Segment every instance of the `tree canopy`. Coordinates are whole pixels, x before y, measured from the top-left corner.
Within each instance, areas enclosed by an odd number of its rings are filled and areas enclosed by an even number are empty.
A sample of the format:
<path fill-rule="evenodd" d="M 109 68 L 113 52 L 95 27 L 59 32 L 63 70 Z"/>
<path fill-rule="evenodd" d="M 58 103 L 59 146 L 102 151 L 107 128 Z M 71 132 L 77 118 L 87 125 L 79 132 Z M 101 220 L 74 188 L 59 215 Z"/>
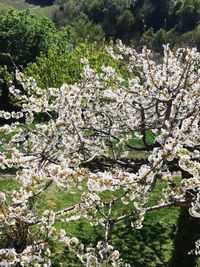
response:
<path fill-rule="evenodd" d="M 172 52 L 167 44 L 164 48 L 163 58 L 157 62 L 151 59 L 151 51 L 145 48 L 139 53 L 119 42 L 118 52 L 111 47 L 107 48 L 111 56 L 116 60 L 126 59 L 126 69 L 132 74 L 127 81 L 110 66 L 102 66 L 100 73 L 89 67 L 87 59 L 82 58 L 83 70 L 82 80 L 74 84 L 65 84 L 58 88 L 49 88 L 45 90 L 38 87 L 33 78 L 28 78 L 21 73 L 16 74 L 18 79 L 24 87 L 26 95 L 12 86 L 11 91 L 22 104 L 22 110 L 18 112 L 0 112 L 4 119 L 25 117 L 25 124 L 16 123 L 2 126 L 0 130 L 9 136 L 3 144 L 4 151 L 1 155 L 1 169 L 13 167 L 17 170 L 16 177 L 20 184 L 19 189 L 0 193 L 0 204 L 1 239 L 0 260 L 8 265 L 20 263 L 20 265 L 51 266 L 51 251 L 49 245 L 50 241 L 60 242 L 71 249 L 85 266 L 131 266 L 120 255 L 119 249 L 112 244 L 113 231 L 123 220 L 130 218 L 132 227 L 136 230 L 141 229 L 147 212 L 174 206 L 186 207 L 189 211 L 191 216 L 199 218 L 199 190 L 200 186 L 199 171 L 199 119 L 200 96 L 199 91 L 200 73 L 199 69 L 200 55 L 195 49 L 182 49 Z M 44 193 L 53 184 L 71 191 L 75 188 L 81 195 L 72 207 L 67 202 L 64 208 L 57 210 L 48 209 L 38 212 L 35 205 L 38 196 Z M 88 220 L 94 227 L 98 227 L 100 236 L 98 243 L 94 245 L 83 245 L 75 236 L 71 236 L 64 229 L 58 230 L 55 226 L 61 221 L 63 225 L 70 221 L 82 219 Z M 152 200 L 152 193 L 159 182 L 164 185 L 157 199 Z M 192 253 L 199 255 L 199 240 L 190 249 Z M 138 151 L 147 153 L 145 158 L 134 158 Z M 46 114 L 46 121 L 38 120 L 38 114 Z M 179 170 L 179 181 L 173 174 Z M 118 205 L 124 208 L 115 212 Z M 136 138 L 137 142 L 132 141 Z"/>
<path fill-rule="evenodd" d="M 51 45 L 55 44 L 59 42 L 59 36 L 54 25 L 51 20 L 44 17 L 40 17 L 33 15 L 28 11 L 24 12 L 20 12 L 11 10 L 5 14 L 0 15 L 0 41 L 1 45 L 0 49 L 0 53 L 6 54 L 10 55 L 10 56 L 17 66 L 26 64 L 35 60 L 36 56 L 37 56 L 42 52 L 47 52 Z"/>
<path fill-rule="evenodd" d="M 0 41 L 1 45 L 0 48 L 0 77 L 1 81 L 0 86 L 1 91 L 0 104 L 0 108 L 6 108 L 9 110 L 16 109 L 11 102 L 9 95 L 9 87 L 13 81 L 16 85 L 15 72 L 18 69 L 22 70 L 29 62 L 33 62 L 37 59 L 35 58 L 41 54 L 39 53 L 47 54 L 51 46 L 56 46 L 63 50 L 69 49 L 70 45 L 69 46 L 68 39 L 66 33 L 57 30 L 54 24 L 50 19 L 43 17 L 39 17 L 30 13 L 30 11 L 20 11 L 10 10 L 4 14 L 0 14 Z"/>
<path fill-rule="evenodd" d="M 73 1 L 69 0 L 60 2 L 60 9 L 55 12 L 53 18 L 57 26 L 61 26 L 71 25 L 84 15 L 92 24 L 101 26 L 107 40 L 114 39 L 120 39 L 127 43 L 134 42 L 136 46 L 139 42 L 143 34 L 150 29 L 152 29 L 156 35 L 158 31 L 163 30 L 170 34 L 170 36 L 172 43 L 176 43 L 182 41 L 181 36 L 188 31 L 192 31 L 195 36 L 195 29 L 199 23 L 199 0 L 193 0 L 189 1 L 181 0 L 176 1 L 170 0 L 164 0 L 160 1 L 154 0 L 149 0 L 121 1 L 117 0 L 111 1 L 104 0 L 98 1 L 94 0 L 78 1 Z M 154 42 L 154 37 L 152 34 L 152 42 L 154 45 L 153 49 L 157 50 L 161 49 L 156 41 Z M 183 44 L 191 45 L 191 38 L 184 36 L 184 40 Z M 193 37 L 193 44 L 196 44 Z"/>

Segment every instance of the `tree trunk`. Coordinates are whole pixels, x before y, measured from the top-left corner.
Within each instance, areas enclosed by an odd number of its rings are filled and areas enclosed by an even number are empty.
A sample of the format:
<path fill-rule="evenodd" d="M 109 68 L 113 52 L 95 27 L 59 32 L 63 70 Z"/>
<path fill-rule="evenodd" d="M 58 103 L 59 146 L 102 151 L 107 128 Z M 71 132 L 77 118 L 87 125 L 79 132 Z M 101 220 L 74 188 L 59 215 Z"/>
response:
<path fill-rule="evenodd" d="M 199 238 L 200 240 L 200 219 L 192 217 L 189 213 L 188 208 L 181 208 L 181 211 L 179 217 L 178 224 L 178 228 L 175 240 L 174 247 L 174 252 L 172 258 L 171 265 L 169 266 L 174 267 L 197 267 L 196 262 L 197 256 L 196 258 L 194 254 L 188 254 L 189 252 L 195 248 L 195 243 Z M 185 171 L 182 171 L 182 177 L 185 178 L 190 178 L 191 176 L 192 175 Z"/>
<path fill-rule="evenodd" d="M 9 90 L 8 85 L 5 81 L 2 86 L 2 92 L 1 99 L 1 103 L 6 106 L 9 102 Z"/>
<path fill-rule="evenodd" d="M 200 237 L 200 220 L 191 216 L 188 211 L 188 208 L 182 208 L 181 211 L 179 218 L 178 224 L 178 228 L 175 240 L 174 249 L 174 253 L 172 259 L 171 267 L 196 267 L 196 258 L 194 255 L 190 255 L 187 253 L 194 249 L 195 245 L 195 241 L 197 241 Z"/>

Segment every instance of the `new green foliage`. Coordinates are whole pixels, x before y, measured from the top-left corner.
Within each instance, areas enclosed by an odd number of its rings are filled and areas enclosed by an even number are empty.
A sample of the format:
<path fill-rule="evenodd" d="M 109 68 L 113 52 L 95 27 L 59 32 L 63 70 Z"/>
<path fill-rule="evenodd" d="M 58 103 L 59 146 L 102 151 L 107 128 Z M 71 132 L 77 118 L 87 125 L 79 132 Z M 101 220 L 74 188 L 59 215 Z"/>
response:
<path fill-rule="evenodd" d="M 62 50 L 55 46 L 51 48 L 48 52 L 47 57 L 45 54 L 41 54 L 37 59 L 35 63 L 30 63 L 26 69 L 27 75 L 34 77 L 39 86 L 43 88 L 52 87 L 58 87 L 65 83 L 74 83 L 80 81 L 83 68 L 81 61 L 82 58 L 86 58 L 89 60 L 90 66 L 100 72 L 102 65 L 111 66 L 118 71 L 119 63 L 115 60 L 113 60 L 104 47 L 100 47 L 96 44 L 91 44 L 86 42 L 79 44 L 75 49 L 71 49 Z"/>
<path fill-rule="evenodd" d="M 47 52 L 51 45 L 59 42 L 58 34 L 54 25 L 49 19 L 45 18 L 41 18 L 31 14 L 29 11 L 21 12 L 11 10 L 5 14 L 0 16 L 0 42 L 1 44 L 0 49 L 0 53 L 8 53 L 17 65 L 23 65 L 27 63 L 35 60 L 36 56 L 38 56 L 40 52 Z"/>

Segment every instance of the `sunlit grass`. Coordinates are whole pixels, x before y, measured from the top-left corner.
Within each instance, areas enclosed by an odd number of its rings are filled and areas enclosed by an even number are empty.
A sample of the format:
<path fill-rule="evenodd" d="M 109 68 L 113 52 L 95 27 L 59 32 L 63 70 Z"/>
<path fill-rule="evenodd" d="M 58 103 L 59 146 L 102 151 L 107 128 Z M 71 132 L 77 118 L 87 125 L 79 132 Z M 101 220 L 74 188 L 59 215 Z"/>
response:
<path fill-rule="evenodd" d="M 173 250 L 173 241 L 175 237 L 177 220 L 179 215 L 179 208 L 166 208 L 156 211 L 149 212 L 145 217 L 144 226 L 141 230 L 136 230 L 131 227 L 131 219 L 121 222 L 118 226 L 114 227 L 113 238 L 113 244 L 118 247 L 125 260 L 135 266 L 141 267 L 146 266 L 150 267 L 159 266 L 168 266 Z M 64 188 L 61 189 L 54 185 L 53 185 L 40 195 L 35 202 L 36 212 L 41 213 L 44 209 L 59 210 L 71 206 L 79 202 L 81 194 L 81 192 L 71 193 Z M 59 229 L 63 228 L 69 236 L 77 236 L 81 241 L 87 245 L 92 244 L 96 246 L 97 241 L 100 239 L 102 230 L 92 226 L 84 219 L 73 221 L 67 223 L 63 222 L 58 222 L 55 226 Z M 60 266 L 60 263 L 63 262 L 63 267 L 83 266 L 78 261 L 74 254 L 69 251 L 64 245 L 51 242 L 51 248 L 53 252 L 53 266 Z M 0 191 L 17 189 L 21 186 L 15 179 L 7 177 L 9 178 L 0 179 Z M 158 182 L 154 191 L 151 195 L 152 204 L 156 204 L 160 197 L 160 193 L 164 187 L 163 183 Z M 131 209 L 131 204 L 125 207 L 120 201 L 114 208 L 114 215 L 122 214 Z M 109 198 L 113 192 L 105 192 L 103 197 Z"/>
<path fill-rule="evenodd" d="M 25 2 L 25 0 L 0 0 L 0 11 L 7 10 L 11 8 L 12 8 L 20 10 L 24 10 L 28 9 L 35 14 L 42 16 L 51 17 L 56 9 L 58 9 L 59 5 L 55 4 L 50 6 L 43 7 L 31 5 Z"/>

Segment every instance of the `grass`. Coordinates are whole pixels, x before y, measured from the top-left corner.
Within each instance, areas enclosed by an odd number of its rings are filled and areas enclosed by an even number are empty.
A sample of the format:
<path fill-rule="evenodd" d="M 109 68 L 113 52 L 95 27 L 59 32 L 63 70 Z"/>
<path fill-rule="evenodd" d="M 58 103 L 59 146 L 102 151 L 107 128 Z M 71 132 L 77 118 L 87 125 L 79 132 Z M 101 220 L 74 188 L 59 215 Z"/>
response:
<path fill-rule="evenodd" d="M 168 208 L 157 211 L 153 211 L 147 214 L 144 223 L 144 227 L 140 230 L 136 230 L 131 227 L 131 220 L 127 220 L 119 224 L 118 227 L 114 228 L 113 237 L 113 243 L 120 251 L 126 261 L 131 263 L 131 266 L 140 267 L 168 266 L 168 263 L 172 255 L 173 247 L 173 242 L 176 232 L 176 224 L 179 213 L 179 208 Z M 38 212 L 48 209 L 57 210 L 70 206 L 78 202 L 80 198 L 80 192 L 74 193 L 70 193 L 64 189 L 60 189 L 54 185 L 53 185 L 37 199 L 35 205 Z M 57 225 L 58 228 L 64 228 L 69 236 L 77 236 L 81 241 L 87 245 L 91 243 L 95 246 L 100 237 L 101 230 L 96 227 L 92 227 L 86 220 L 82 219 L 78 221 L 66 223 L 60 222 Z M 53 251 L 53 266 L 60 266 L 60 262 L 63 262 L 63 267 L 67 267 L 80 266 L 76 257 L 65 247 L 60 244 L 52 242 L 50 247 Z M 16 180 L 8 177 L 0 180 L 0 191 L 18 189 L 20 185 Z M 158 183 L 155 191 L 152 195 L 152 203 L 156 203 L 159 198 L 163 185 L 162 183 Z M 115 214 L 125 212 L 123 205 L 119 203 L 116 207 Z M 104 197 L 109 197 L 110 193 L 106 192 Z"/>
<path fill-rule="evenodd" d="M 20 187 L 19 183 L 18 183 L 12 178 L 6 177 L 8 178 L 0 178 L 0 191 L 9 191 L 17 189 L 21 188 Z"/>
<path fill-rule="evenodd" d="M 179 208 L 173 207 L 172 209 L 171 207 L 155 211 L 152 211 L 146 214 L 143 228 L 140 230 L 136 230 L 131 227 L 131 220 L 124 221 L 114 232 L 113 237 L 113 242 L 119 249 L 125 260 L 135 267 L 147 267 L 168 266 L 172 256 L 173 250 L 174 240 L 176 235 L 177 227 L 177 221 L 180 212 Z M 161 192 L 164 187 L 162 182 L 158 182 L 156 187 L 154 191 L 151 195 L 151 203 L 152 205 L 156 204 L 161 197 Z"/>
<path fill-rule="evenodd" d="M 53 13 L 59 6 L 60 5 L 55 4 L 51 6 L 42 7 L 38 6 L 31 5 L 25 2 L 25 0 L 0 0 L 0 11 L 6 10 L 10 8 L 18 9 L 19 10 L 23 10 L 30 9 L 33 13 L 38 15 L 41 16 L 51 17 Z"/>
<path fill-rule="evenodd" d="M 21 10 L 25 9 L 33 7 L 32 6 L 24 2 L 26 1 L 22 0 L 0 0 L 0 7 L 3 8 L 10 8 L 10 7 L 18 9 L 23 9 Z"/>

